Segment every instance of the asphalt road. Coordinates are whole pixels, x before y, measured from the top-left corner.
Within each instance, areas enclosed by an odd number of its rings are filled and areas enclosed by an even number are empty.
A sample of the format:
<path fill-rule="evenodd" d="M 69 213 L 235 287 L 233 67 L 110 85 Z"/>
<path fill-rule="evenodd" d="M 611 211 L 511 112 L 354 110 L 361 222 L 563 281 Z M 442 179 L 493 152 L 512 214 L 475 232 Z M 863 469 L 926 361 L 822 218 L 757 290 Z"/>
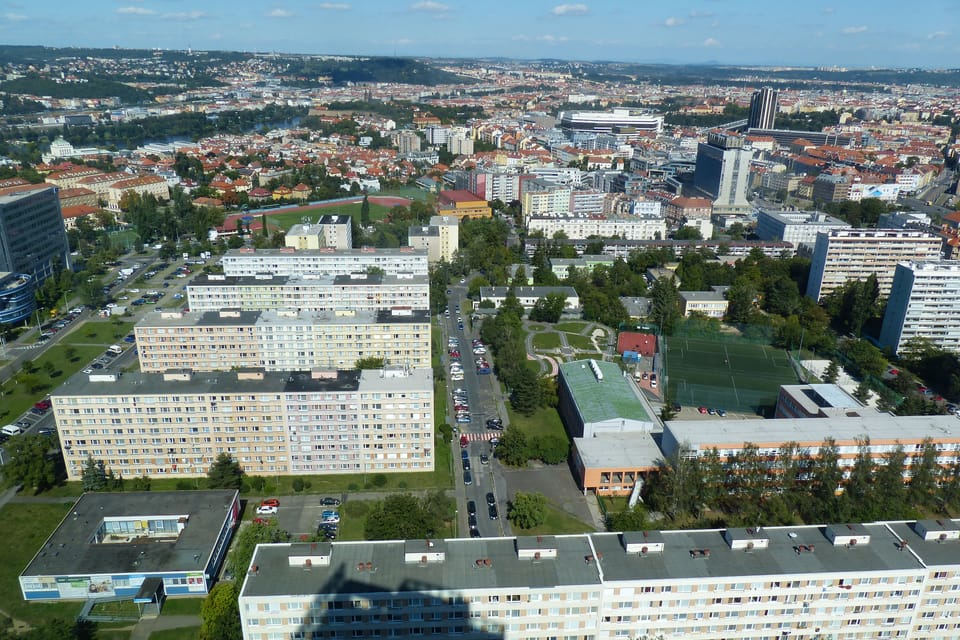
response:
<path fill-rule="evenodd" d="M 466 286 L 453 286 L 449 297 L 450 318 L 440 315 L 443 332 L 444 355 L 449 336 L 456 336 L 460 341 L 460 348 L 465 380 L 457 382 L 448 380 L 450 360 L 445 354 L 443 360 L 448 382 L 448 392 L 460 387 L 467 391 L 471 417 L 471 423 L 456 424 L 452 402 L 448 394 L 448 422 L 458 427 L 460 433 L 474 437 L 465 449 L 468 453 L 472 478 L 472 485 L 463 485 L 464 470 L 460 451 L 454 453 L 454 477 L 458 507 L 459 536 L 469 537 L 467 502 L 473 500 L 477 507 L 477 529 L 483 538 L 510 535 L 509 523 L 505 520 L 506 510 L 506 486 L 500 463 L 494 458 L 487 438 L 500 433 L 486 429 L 486 419 L 501 417 L 506 425 L 507 415 L 500 415 L 499 386 L 493 374 L 477 375 L 470 341 L 478 336 L 478 328 L 471 330 L 470 313 L 473 304 L 466 296 Z M 497 498 L 498 520 L 490 520 L 486 500 L 487 492 L 492 492 Z M 459 304 L 464 322 L 464 329 L 459 329 L 456 308 Z M 480 464 L 480 454 L 487 454 L 490 459 L 487 465 Z M 492 363 L 492 357 L 488 352 L 485 357 Z M 459 449 L 459 443 L 454 443 L 455 448 Z"/>

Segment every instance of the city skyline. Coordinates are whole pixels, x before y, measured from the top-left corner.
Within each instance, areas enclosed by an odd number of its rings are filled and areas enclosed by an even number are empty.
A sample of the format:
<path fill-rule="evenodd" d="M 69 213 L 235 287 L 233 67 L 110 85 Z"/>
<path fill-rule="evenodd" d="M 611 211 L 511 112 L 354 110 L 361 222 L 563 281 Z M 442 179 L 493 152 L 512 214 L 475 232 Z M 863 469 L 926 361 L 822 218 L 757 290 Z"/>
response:
<path fill-rule="evenodd" d="M 450 0 L 311 2 L 232 2 L 209 0 L 197 6 L 178 0 L 90 0 L 84 3 L 0 2 L 0 40 L 6 44 L 64 47 L 105 47 L 251 51 L 362 56 L 411 56 L 460 58 L 495 57 L 526 59 L 606 60 L 645 63 L 939 68 L 950 67 L 960 47 L 950 26 L 956 24 L 949 2 L 937 2 L 921 11 L 904 12 L 901 4 L 886 0 L 873 3 L 868 14 L 858 6 L 822 0 L 806 3 L 800 15 L 795 7 L 759 5 L 741 0 L 705 0 L 657 5 L 543 1 L 516 3 L 493 0 L 481 6 Z"/>

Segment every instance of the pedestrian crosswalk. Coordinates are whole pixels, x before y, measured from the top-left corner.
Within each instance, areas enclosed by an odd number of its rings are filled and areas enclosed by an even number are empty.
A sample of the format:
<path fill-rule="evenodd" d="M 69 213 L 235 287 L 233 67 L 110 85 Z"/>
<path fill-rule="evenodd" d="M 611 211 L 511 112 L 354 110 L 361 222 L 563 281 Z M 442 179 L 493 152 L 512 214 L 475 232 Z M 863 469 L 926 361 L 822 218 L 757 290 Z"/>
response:
<path fill-rule="evenodd" d="M 461 434 L 466 436 L 468 441 L 487 441 L 497 436 L 497 433 L 489 432 L 484 433 L 467 433 Z"/>

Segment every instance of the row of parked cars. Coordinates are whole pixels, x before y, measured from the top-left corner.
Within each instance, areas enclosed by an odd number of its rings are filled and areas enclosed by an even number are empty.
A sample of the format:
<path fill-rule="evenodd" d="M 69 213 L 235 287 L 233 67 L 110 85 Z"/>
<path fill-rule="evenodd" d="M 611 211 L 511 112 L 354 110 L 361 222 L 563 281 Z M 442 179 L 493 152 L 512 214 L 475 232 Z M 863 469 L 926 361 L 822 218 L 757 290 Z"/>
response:
<path fill-rule="evenodd" d="M 323 509 L 318 527 L 318 534 L 322 534 L 327 540 L 333 540 L 337 537 L 340 520 L 339 512 L 334 509 Z M 279 512 L 280 502 L 278 498 L 268 498 L 261 501 L 256 510 L 257 517 L 253 520 L 253 524 L 262 525 L 270 524 L 270 520 L 262 516 L 277 516 Z M 340 498 L 330 497 L 325 497 L 320 500 L 321 505 L 327 507 L 339 507 L 341 503 Z"/>
<path fill-rule="evenodd" d="M 80 306 L 71 310 L 63 317 L 57 320 L 49 322 L 41 326 L 41 334 L 38 339 L 41 343 L 52 337 L 61 330 L 65 329 L 71 323 L 81 314 L 85 307 Z"/>

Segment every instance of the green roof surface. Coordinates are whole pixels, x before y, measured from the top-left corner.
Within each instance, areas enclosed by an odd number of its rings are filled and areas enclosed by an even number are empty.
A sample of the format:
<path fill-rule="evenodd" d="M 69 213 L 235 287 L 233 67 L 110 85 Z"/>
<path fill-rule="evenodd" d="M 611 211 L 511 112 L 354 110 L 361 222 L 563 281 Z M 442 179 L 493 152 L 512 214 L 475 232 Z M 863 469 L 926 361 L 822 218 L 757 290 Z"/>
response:
<path fill-rule="evenodd" d="M 595 423 L 620 418 L 627 418 L 639 421 L 654 422 L 654 418 L 635 392 L 617 364 L 598 360 L 593 361 L 602 373 L 603 379 L 598 381 L 590 365 L 590 360 L 581 360 L 561 364 L 559 368 L 580 412 L 584 424 Z"/>

